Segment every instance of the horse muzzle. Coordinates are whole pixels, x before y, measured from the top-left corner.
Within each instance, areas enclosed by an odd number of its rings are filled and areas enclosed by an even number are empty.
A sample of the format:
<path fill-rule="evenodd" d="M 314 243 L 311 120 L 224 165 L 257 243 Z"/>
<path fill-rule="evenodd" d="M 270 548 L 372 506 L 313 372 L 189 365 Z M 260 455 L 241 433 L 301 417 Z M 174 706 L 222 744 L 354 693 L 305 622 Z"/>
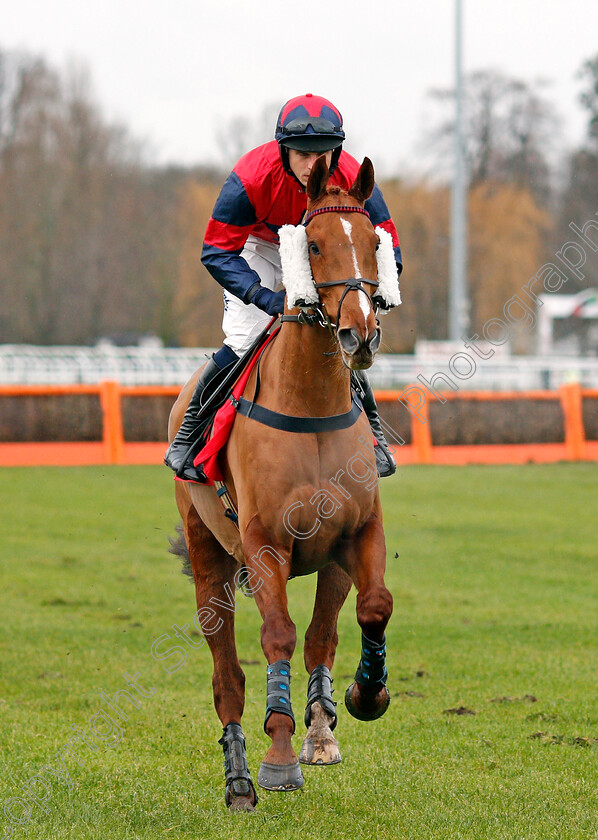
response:
<path fill-rule="evenodd" d="M 365 340 L 361 335 L 360 331 L 354 328 L 345 328 L 338 330 L 337 336 L 344 364 L 351 370 L 367 369 L 372 365 L 375 355 L 380 347 L 381 335 L 381 331 L 378 327 L 366 336 Z"/>

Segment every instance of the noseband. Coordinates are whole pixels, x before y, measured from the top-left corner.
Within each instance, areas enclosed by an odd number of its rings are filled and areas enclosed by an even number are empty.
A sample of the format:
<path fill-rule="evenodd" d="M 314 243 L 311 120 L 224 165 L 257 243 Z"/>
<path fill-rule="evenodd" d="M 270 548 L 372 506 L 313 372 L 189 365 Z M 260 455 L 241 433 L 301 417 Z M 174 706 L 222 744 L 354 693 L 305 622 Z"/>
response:
<path fill-rule="evenodd" d="M 342 305 L 349 290 L 362 291 L 368 299 L 376 317 L 378 309 L 374 304 L 371 295 L 363 286 L 363 281 L 377 288 L 380 285 L 378 281 L 362 278 L 351 277 L 343 280 L 314 283 L 316 290 L 327 287 L 340 286 L 344 285 L 345 289 L 340 299 L 337 312 L 336 323 L 332 322 L 324 306 L 321 302 L 311 305 L 315 311 L 311 314 L 303 312 L 296 316 L 282 316 L 281 321 L 293 321 L 311 326 L 317 324 L 328 328 L 332 334 L 339 326 Z M 331 206 L 319 208 L 309 212 L 305 217 L 302 223 L 306 228 L 312 218 L 318 215 L 331 212 L 340 213 L 359 213 L 369 218 L 369 213 L 364 208 L 353 206 L 331 205 Z"/>

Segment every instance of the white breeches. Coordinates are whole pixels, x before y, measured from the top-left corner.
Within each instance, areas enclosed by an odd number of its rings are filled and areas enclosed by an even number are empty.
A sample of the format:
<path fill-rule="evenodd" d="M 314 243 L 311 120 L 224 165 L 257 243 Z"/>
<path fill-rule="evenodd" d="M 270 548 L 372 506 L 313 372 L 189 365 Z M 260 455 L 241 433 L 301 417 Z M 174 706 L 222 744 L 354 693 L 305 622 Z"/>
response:
<path fill-rule="evenodd" d="M 271 316 L 261 310 L 252 304 L 245 304 L 240 299 L 224 290 L 224 313 L 222 325 L 226 337 L 224 341 L 237 355 L 241 355 L 271 320 Z M 266 242 L 253 236 L 249 236 L 241 255 L 258 275 L 262 286 L 273 291 L 279 290 L 282 276 L 279 249 L 277 244 Z"/>

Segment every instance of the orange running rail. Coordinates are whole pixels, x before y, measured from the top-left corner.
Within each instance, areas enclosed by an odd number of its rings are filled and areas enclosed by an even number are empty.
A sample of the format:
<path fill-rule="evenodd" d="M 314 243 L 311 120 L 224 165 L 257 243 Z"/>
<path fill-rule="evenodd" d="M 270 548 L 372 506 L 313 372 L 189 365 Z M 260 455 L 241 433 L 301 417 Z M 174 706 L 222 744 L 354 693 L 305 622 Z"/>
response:
<path fill-rule="evenodd" d="M 598 441 L 587 441 L 583 421 L 583 399 L 598 399 L 598 389 L 584 389 L 577 383 L 562 385 L 558 391 L 492 392 L 444 392 L 439 395 L 443 400 L 560 400 L 564 418 L 565 438 L 562 443 L 502 444 L 434 446 L 429 419 L 429 403 L 439 398 L 428 393 L 427 401 L 418 407 L 417 415 L 411 412 L 411 444 L 393 447 L 398 464 L 522 464 L 530 462 L 546 463 L 564 460 L 571 461 L 591 460 L 598 461 Z M 126 442 L 123 429 L 122 396 L 148 397 L 169 396 L 175 399 L 180 390 L 180 386 L 123 386 L 115 381 L 105 381 L 95 385 L 71 385 L 57 386 L 31 385 L 0 385 L 0 407 L 2 397 L 96 394 L 100 402 L 103 420 L 102 440 L 95 442 L 0 442 L 0 466 L 62 466 L 108 464 L 161 464 L 167 444 L 165 440 L 156 442 Z M 405 391 L 380 390 L 375 393 L 378 403 L 395 402 L 405 396 Z"/>

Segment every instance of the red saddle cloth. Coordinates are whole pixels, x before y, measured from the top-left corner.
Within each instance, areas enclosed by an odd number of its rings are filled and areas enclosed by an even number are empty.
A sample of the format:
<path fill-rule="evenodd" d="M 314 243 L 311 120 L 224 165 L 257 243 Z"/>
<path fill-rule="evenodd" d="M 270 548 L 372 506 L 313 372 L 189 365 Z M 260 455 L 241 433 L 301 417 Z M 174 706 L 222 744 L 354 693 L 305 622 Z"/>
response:
<path fill-rule="evenodd" d="M 223 480 L 218 458 L 220 452 L 227 443 L 237 412 L 229 397 L 224 404 L 217 412 L 214 419 L 210 439 L 195 457 L 194 462 L 195 467 L 201 465 L 210 485 L 217 481 Z M 249 377 L 254 367 L 268 343 L 278 334 L 278 328 L 267 337 L 233 387 L 232 396 L 236 399 L 242 396 Z"/>

